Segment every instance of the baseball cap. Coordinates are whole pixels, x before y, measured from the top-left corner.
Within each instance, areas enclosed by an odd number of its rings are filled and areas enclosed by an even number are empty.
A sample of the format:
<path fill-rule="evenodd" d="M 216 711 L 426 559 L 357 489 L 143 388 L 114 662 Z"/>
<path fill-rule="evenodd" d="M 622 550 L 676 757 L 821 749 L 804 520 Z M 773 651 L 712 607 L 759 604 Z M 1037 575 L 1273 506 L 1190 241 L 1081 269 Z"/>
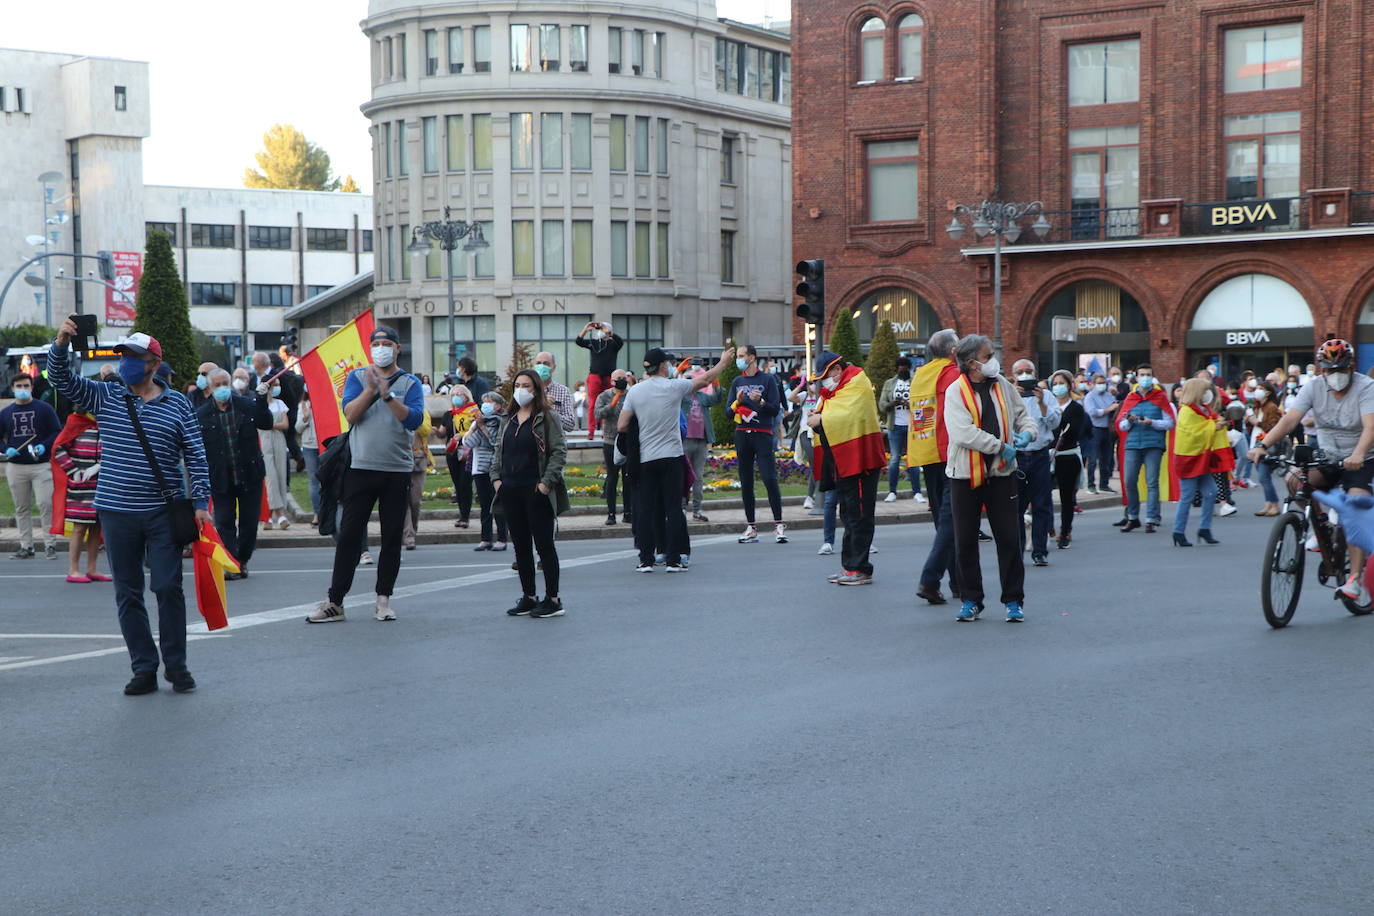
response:
<path fill-rule="evenodd" d="M 119 353 L 129 353 L 140 356 L 153 355 L 162 358 L 162 349 L 158 341 L 145 333 L 139 332 L 123 338 L 116 344 L 115 351 Z"/>
<path fill-rule="evenodd" d="M 815 356 L 813 374 L 810 376 L 809 381 L 816 381 L 823 377 L 825 374 L 834 364 L 843 358 L 838 355 L 829 351 L 823 351 Z"/>
<path fill-rule="evenodd" d="M 665 361 L 669 361 L 676 362 L 676 357 L 667 351 L 661 348 L 651 348 L 645 355 L 643 362 L 646 369 L 653 370 Z"/>
<path fill-rule="evenodd" d="M 389 340 L 398 344 L 401 343 L 398 332 L 394 328 L 384 325 L 377 325 L 370 336 L 370 340 L 375 340 L 380 338 Z"/>

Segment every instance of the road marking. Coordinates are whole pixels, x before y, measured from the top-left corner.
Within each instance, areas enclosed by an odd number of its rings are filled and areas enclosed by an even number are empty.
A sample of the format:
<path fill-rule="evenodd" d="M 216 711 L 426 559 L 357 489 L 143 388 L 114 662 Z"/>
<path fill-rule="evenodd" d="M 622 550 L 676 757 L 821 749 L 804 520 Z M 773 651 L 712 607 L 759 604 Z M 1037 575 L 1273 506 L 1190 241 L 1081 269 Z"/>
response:
<path fill-rule="evenodd" d="M 22 661 L 32 657 L 27 656 L 0 656 L 0 664 Z"/>
<path fill-rule="evenodd" d="M 402 564 L 402 570 L 432 570 L 497 567 L 510 565 L 506 563 L 473 563 L 471 564 L 457 564 L 414 566 Z M 297 575 L 305 573 L 332 573 L 332 567 L 315 569 L 253 570 L 251 576 L 256 577 L 265 575 L 282 574 Z M 65 573 L 53 574 L 16 574 L 10 575 L 0 574 L 0 581 L 12 579 L 61 579 L 65 581 Z M 358 572 L 375 572 L 375 566 L 359 565 Z"/>
<path fill-rule="evenodd" d="M 7 639 L 122 639 L 122 634 L 82 634 L 60 633 L 37 634 L 25 633 L 0 633 L 0 640 Z"/>

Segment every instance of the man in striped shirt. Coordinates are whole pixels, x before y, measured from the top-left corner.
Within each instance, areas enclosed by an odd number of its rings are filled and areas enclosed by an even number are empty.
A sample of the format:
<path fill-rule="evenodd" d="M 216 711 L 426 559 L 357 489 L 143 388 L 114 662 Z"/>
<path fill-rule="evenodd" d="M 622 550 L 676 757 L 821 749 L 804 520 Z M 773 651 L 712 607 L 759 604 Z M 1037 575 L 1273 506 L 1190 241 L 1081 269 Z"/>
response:
<path fill-rule="evenodd" d="M 210 490 L 206 458 L 200 428 L 188 399 L 156 375 L 163 356 L 159 342 L 144 333 L 131 334 L 116 347 L 121 356 L 117 372 L 124 384 L 92 381 L 70 371 L 69 341 L 78 334 L 74 321 L 65 320 L 48 355 L 47 370 L 50 383 L 79 409 L 95 416 L 102 435 L 102 467 L 94 502 L 101 523 L 114 582 L 120 627 L 130 654 L 133 676 L 123 690 L 129 696 L 156 691 L 159 647 L 152 637 L 144 595 L 144 557 L 149 561 L 152 588 L 158 600 L 161 661 L 166 678 L 178 693 L 190 692 L 196 685 L 186 666 L 186 606 L 182 583 L 182 547 L 173 541 L 169 507 L 143 449 L 130 416 L 130 405 L 137 415 L 164 480 L 183 497 L 181 463 L 188 469 L 198 524 L 213 524 L 207 509 Z"/>

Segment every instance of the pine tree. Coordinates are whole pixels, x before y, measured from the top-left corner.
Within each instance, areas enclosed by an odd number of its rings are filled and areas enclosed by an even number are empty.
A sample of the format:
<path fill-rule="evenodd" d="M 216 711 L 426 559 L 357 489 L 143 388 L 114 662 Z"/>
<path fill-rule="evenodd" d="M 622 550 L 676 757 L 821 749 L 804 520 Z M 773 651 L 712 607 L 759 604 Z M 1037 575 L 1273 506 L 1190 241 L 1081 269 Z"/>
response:
<path fill-rule="evenodd" d="M 343 183 L 338 189 L 341 193 L 361 193 L 360 187 L 357 184 L 352 174 L 347 175 Z"/>
<path fill-rule="evenodd" d="M 860 367 L 864 366 L 864 358 L 857 331 L 852 315 L 848 309 L 841 309 L 835 322 L 827 348 L 852 364 Z"/>
<path fill-rule="evenodd" d="M 330 178 L 331 166 L 330 158 L 324 150 L 309 141 L 291 125 L 275 124 L 263 137 L 264 150 L 254 156 L 261 171 L 245 169 L 244 186 L 250 188 L 266 188 L 334 191 L 339 188 L 339 180 Z"/>
<path fill-rule="evenodd" d="M 875 397 L 879 396 L 886 381 L 896 374 L 896 364 L 899 354 L 895 336 L 895 329 L 890 321 L 884 320 L 879 325 L 871 343 L 866 363 L 866 373 L 874 387 Z"/>
<path fill-rule="evenodd" d="M 505 373 L 505 378 L 496 380 L 496 390 L 504 399 L 508 405 L 512 402 L 515 378 L 522 369 L 533 368 L 533 355 L 528 344 L 518 341 L 513 348 L 511 358 Z"/>
<path fill-rule="evenodd" d="M 133 331 L 146 333 L 158 340 L 162 349 L 163 361 L 169 364 L 175 374 L 174 390 L 195 377 L 200 360 L 190 321 L 188 302 L 184 287 L 178 275 L 169 238 L 165 233 L 154 231 L 148 234 L 142 277 L 138 284 L 137 310 Z"/>
<path fill-rule="evenodd" d="M 734 434 L 736 427 L 728 400 L 731 383 L 740 373 L 735 363 L 732 359 L 727 364 L 716 382 L 722 395 L 721 400 L 711 408 L 711 418 L 715 434 L 715 443 L 730 446 L 734 441 Z M 734 340 L 725 342 L 726 347 L 736 346 Z"/>

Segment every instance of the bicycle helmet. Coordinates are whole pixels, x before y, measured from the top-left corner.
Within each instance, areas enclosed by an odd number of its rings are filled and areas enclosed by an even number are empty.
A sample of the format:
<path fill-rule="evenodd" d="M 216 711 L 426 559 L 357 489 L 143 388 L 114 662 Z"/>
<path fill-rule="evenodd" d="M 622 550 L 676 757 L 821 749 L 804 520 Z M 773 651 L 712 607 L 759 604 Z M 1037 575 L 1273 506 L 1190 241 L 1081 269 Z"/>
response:
<path fill-rule="evenodd" d="M 1316 350 L 1315 359 L 1317 365 L 1323 369 L 1337 369 L 1348 368 L 1353 364 L 1354 352 L 1350 343 L 1344 339 L 1334 338 L 1326 341 Z"/>

